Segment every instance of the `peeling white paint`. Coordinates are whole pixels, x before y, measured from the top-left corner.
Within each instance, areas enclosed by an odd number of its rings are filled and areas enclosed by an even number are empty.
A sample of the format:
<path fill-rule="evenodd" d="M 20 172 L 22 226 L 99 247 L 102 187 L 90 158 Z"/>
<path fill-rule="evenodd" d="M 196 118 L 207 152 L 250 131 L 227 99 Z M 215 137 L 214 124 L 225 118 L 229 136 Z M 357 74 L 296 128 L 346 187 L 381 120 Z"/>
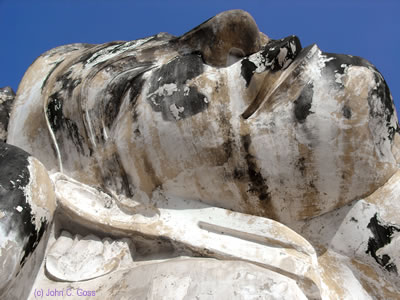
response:
<path fill-rule="evenodd" d="M 41 227 L 41 222 L 44 221 L 47 223 L 50 223 L 53 217 L 55 202 L 49 207 L 42 204 L 51 204 L 49 203 L 56 200 L 52 199 L 52 195 L 46 194 L 49 189 L 47 185 L 52 183 L 49 181 L 45 182 L 41 182 L 41 178 L 36 177 L 37 174 L 40 174 L 40 170 L 37 169 L 38 166 L 43 167 L 37 162 L 34 164 L 32 160 L 36 159 L 32 157 L 27 158 L 29 162 L 28 169 L 30 174 L 30 178 L 29 182 L 25 188 L 23 189 L 25 198 L 31 210 L 31 221 L 38 233 Z M 35 194 L 33 194 L 33 190 L 36 190 Z"/>
<path fill-rule="evenodd" d="M 171 84 L 164 84 L 164 85 L 160 87 L 152 93 L 150 93 L 146 96 L 149 98 L 154 95 L 163 96 L 170 96 L 174 93 L 178 91 L 177 85 L 173 83 L 169 83 Z"/>
<path fill-rule="evenodd" d="M 175 105 L 177 104 L 171 104 L 170 106 L 170 110 L 172 114 L 176 120 L 180 120 L 181 119 L 179 115 L 180 113 L 184 112 L 184 107 L 179 107 Z"/>

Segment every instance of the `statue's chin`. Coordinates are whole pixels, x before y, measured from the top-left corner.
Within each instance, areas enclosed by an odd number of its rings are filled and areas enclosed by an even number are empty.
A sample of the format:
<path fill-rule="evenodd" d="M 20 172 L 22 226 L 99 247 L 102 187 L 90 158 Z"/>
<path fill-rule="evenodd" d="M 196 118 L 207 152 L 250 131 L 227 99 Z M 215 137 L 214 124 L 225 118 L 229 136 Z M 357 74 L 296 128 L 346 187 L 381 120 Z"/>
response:
<path fill-rule="evenodd" d="M 314 44 L 303 50 L 285 70 L 277 72 L 268 72 L 257 96 L 244 112 L 245 123 L 249 128 L 249 155 L 254 157 L 256 168 L 267 183 L 271 207 L 275 208 L 276 218 L 288 224 L 293 219 L 304 219 L 320 215 L 369 195 L 381 186 L 396 172 L 398 152 L 396 142 L 398 137 L 397 120 L 386 84 L 377 70 L 368 62 L 357 57 L 324 53 Z"/>

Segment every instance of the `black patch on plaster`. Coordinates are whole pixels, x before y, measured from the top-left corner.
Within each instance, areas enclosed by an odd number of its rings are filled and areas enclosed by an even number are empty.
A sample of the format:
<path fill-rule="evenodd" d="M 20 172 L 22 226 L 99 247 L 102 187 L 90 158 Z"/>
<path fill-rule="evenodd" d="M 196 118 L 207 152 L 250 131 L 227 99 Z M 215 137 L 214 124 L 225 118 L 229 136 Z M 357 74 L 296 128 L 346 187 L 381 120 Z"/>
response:
<path fill-rule="evenodd" d="M 257 66 L 247 58 L 244 58 L 241 63 L 241 76 L 245 79 L 246 83 L 246 87 L 248 87 L 255 71 L 257 68 Z"/>
<path fill-rule="evenodd" d="M 308 83 L 303 89 L 299 97 L 294 102 L 294 115 L 296 120 L 300 123 L 304 123 L 307 117 L 312 113 L 311 109 L 313 96 L 313 85 L 312 83 Z"/>
<path fill-rule="evenodd" d="M 302 176 L 305 176 L 306 170 L 305 161 L 307 160 L 303 157 L 300 157 L 297 162 L 296 165 L 297 168 L 300 172 Z"/>
<path fill-rule="evenodd" d="M 377 213 L 371 219 L 369 224 L 366 226 L 372 231 L 373 237 L 369 239 L 368 243 L 368 247 L 366 253 L 371 255 L 380 266 L 384 267 L 388 271 L 393 273 L 398 274 L 397 266 L 394 263 L 390 262 L 391 258 L 387 254 L 379 255 L 377 253 L 378 250 L 391 242 L 392 237 L 395 232 L 400 232 L 400 228 L 393 226 L 383 224 L 378 220 Z"/>
<path fill-rule="evenodd" d="M 176 121 L 180 119 L 184 119 L 190 117 L 203 111 L 208 108 L 208 100 L 205 95 L 199 92 L 196 87 L 184 85 L 186 81 L 196 77 L 203 73 L 203 63 L 202 58 L 198 55 L 185 55 L 174 59 L 157 70 L 154 71 L 150 80 L 150 84 L 151 88 L 148 93 L 147 100 L 154 111 L 161 112 L 164 120 L 169 121 Z M 168 84 L 172 84 L 176 85 L 176 91 L 171 92 L 163 91 L 159 93 L 160 89 L 166 88 Z"/>
<path fill-rule="evenodd" d="M 280 70 L 284 68 L 285 64 L 289 59 L 293 61 L 300 52 L 302 48 L 299 38 L 294 35 L 292 35 L 285 38 L 278 40 L 271 40 L 266 46 L 262 53 L 266 60 L 266 61 L 271 63 L 270 69 L 274 71 Z M 280 52 L 286 50 L 286 54 L 281 62 L 278 60 Z"/>
<path fill-rule="evenodd" d="M 250 153 L 251 138 L 249 134 L 241 136 L 241 140 L 243 147 L 245 151 L 245 158 L 247 165 L 247 174 L 249 178 L 250 182 L 250 186 L 248 192 L 255 195 L 262 201 L 270 201 L 271 197 L 268 191 L 267 181 L 263 177 L 258 167 L 257 166 L 255 157 Z M 236 169 L 233 176 L 240 176 L 240 172 Z"/>
<path fill-rule="evenodd" d="M 350 107 L 346 105 L 344 105 L 342 109 L 343 116 L 347 119 L 351 119 L 352 116 L 352 112 Z"/>
<path fill-rule="evenodd" d="M 33 221 L 36 216 L 34 216 L 24 193 L 24 189 L 28 184 L 30 180 L 30 174 L 28 168 L 29 163 L 28 159 L 30 155 L 28 153 L 17 147 L 0 142 L 0 210 L 5 212 L 5 217 L 0 218 L 0 222 L 5 230 L 6 236 L 15 234 L 17 243 L 23 247 L 23 255 L 20 262 L 21 268 L 35 249 L 48 225 L 46 220 L 41 220 L 41 225 L 37 229 Z M 22 209 L 21 213 L 16 209 L 19 205 Z"/>
<path fill-rule="evenodd" d="M 95 61 L 97 59 L 102 56 L 112 53 L 115 48 L 114 49 L 110 49 L 104 50 L 107 48 L 116 45 L 122 46 L 126 44 L 128 42 L 122 42 L 114 41 L 116 42 L 111 42 L 104 44 L 88 49 L 86 53 L 81 56 L 80 57 L 74 64 L 83 63 L 84 67 L 91 62 Z"/>
<path fill-rule="evenodd" d="M 7 131 L 10 115 L 12 108 L 13 103 L 15 98 L 15 94 L 13 90 L 9 87 L 4 87 L 6 88 L 0 88 L 0 102 L 3 101 L 0 105 L 0 131 L 2 130 L 6 132 Z M 6 142 L 6 139 L 2 140 L 0 136 L 0 142 Z"/>
<path fill-rule="evenodd" d="M 222 165 L 229 161 L 233 155 L 235 149 L 234 134 L 233 134 L 229 118 L 231 117 L 227 115 L 227 111 L 222 107 L 219 107 L 219 114 L 218 112 L 219 120 L 219 124 L 221 124 L 222 134 L 225 139 L 222 145 L 222 146 L 224 153 L 224 158 L 218 163 L 222 163 L 219 165 Z"/>
<path fill-rule="evenodd" d="M 323 52 L 321 53 L 329 59 L 325 62 L 325 66 L 323 70 L 323 75 L 328 75 L 333 76 L 333 80 L 335 78 L 334 74 L 337 73 L 343 75 L 345 71 L 346 67 L 352 66 L 356 66 L 365 67 L 371 69 L 371 68 L 376 70 L 374 66 L 369 62 L 366 59 L 356 56 Z"/>
<path fill-rule="evenodd" d="M 130 104 L 132 115 L 132 121 L 135 127 L 134 132 L 136 137 L 140 137 L 141 136 L 141 132 L 139 126 L 138 120 L 139 116 L 137 100 L 139 96 L 142 91 L 142 88 L 145 82 L 146 81 L 142 78 L 142 74 L 136 78 L 131 82 L 129 94 Z"/>
<path fill-rule="evenodd" d="M 51 127 L 54 132 L 58 131 L 61 127 L 63 122 L 64 115 L 63 117 L 63 99 L 61 98 L 59 93 L 53 93 L 49 98 L 49 100 L 47 106 L 46 114 Z"/>
<path fill-rule="evenodd" d="M 55 134 L 61 130 L 65 130 L 76 147 L 81 153 L 84 153 L 83 137 L 80 135 L 78 127 L 71 119 L 64 117 L 63 111 L 64 101 L 59 92 L 54 94 L 50 96 L 47 106 L 46 114 L 52 130 Z"/>
<path fill-rule="evenodd" d="M 262 58 L 262 62 L 261 63 L 265 65 L 266 69 L 274 71 L 282 70 L 288 60 L 293 61 L 300 52 L 302 48 L 300 41 L 298 37 L 293 35 L 280 40 L 271 40 L 264 48 L 260 53 Z M 246 87 L 248 87 L 255 71 L 258 67 L 246 57 L 247 58 L 242 59 L 241 66 L 241 76 L 245 79 L 246 83 Z M 281 51 L 286 51 L 286 55 L 284 57 L 280 62 L 278 58 Z"/>
<path fill-rule="evenodd" d="M 73 78 L 69 76 L 72 74 L 72 70 L 68 70 L 70 71 L 64 73 L 58 77 L 57 76 L 57 81 L 59 84 L 60 82 L 62 87 L 61 89 L 62 91 L 67 92 L 68 97 L 71 97 L 72 94 L 74 89 L 81 83 L 81 79 L 79 78 Z"/>
<path fill-rule="evenodd" d="M 238 168 L 235 168 L 233 174 L 233 178 L 237 180 L 241 180 L 244 179 L 246 174 L 245 173 L 242 169 Z"/>
<path fill-rule="evenodd" d="M 57 68 L 64 60 L 62 60 L 56 63 L 55 64 L 53 68 L 48 73 L 45 79 L 42 84 L 41 89 L 42 91 L 45 86 L 46 86 L 47 82 L 53 73 Z"/>
<path fill-rule="evenodd" d="M 376 70 L 374 73 L 375 87 L 370 92 L 368 96 L 369 113 L 372 118 L 378 119 L 385 123 L 387 130 L 388 134 L 387 138 L 391 141 L 393 141 L 394 134 L 399 131 L 399 127 L 397 123 L 393 126 L 392 118 L 393 118 L 395 110 L 393 102 L 389 88 L 386 82 L 380 73 Z M 376 103 L 376 99 L 378 99 L 379 103 Z"/>
<path fill-rule="evenodd" d="M 142 92 L 144 83 L 145 81 L 143 78 L 143 74 L 140 74 L 140 75 L 134 78 L 130 83 L 130 103 L 132 104 L 136 104 L 137 99 L 141 92 Z"/>

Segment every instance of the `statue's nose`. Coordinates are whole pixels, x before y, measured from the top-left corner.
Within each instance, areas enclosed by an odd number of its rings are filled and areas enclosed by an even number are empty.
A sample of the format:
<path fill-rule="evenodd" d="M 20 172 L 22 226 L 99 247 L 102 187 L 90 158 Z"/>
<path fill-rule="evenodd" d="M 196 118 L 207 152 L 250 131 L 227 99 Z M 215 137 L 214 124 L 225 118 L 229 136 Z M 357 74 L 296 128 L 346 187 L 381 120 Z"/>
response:
<path fill-rule="evenodd" d="M 180 51 L 188 53 L 197 51 L 201 52 L 205 63 L 219 67 L 224 67 L 235 61 L 231 59 L 233 57 L 241 57 L 249 55 L 258 51 L 261 49 L 261 44 L 267 41 L 266 36 L 262 42 L 262 36 L 254 20 L 249 13 L 242 10 L 233 10 L 221 13 L 210 19 L 181 36 L 179 40 Z"/>

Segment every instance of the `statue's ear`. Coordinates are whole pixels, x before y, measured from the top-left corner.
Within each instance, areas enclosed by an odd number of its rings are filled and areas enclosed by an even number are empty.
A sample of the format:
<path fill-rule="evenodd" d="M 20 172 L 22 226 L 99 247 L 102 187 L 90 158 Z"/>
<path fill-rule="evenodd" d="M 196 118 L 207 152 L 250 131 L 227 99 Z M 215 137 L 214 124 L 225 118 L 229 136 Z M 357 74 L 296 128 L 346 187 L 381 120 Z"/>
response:
<path fill-rule="evenodd" d="M 261 45 L 265 40 L 265 36 L 260 33 L 257 25 L 251 15 L 244 11 L 240 10 L 233 10 L 221 13 L 201 24 L 178 38 L 179 48 L 184 53 L 196 51 L 201 52 L 205 63 L 219 67 L 224 67 L 237 61 L 237 57 L 241 57 L 249 55 L 258 51 L 261 49 Z"/>

